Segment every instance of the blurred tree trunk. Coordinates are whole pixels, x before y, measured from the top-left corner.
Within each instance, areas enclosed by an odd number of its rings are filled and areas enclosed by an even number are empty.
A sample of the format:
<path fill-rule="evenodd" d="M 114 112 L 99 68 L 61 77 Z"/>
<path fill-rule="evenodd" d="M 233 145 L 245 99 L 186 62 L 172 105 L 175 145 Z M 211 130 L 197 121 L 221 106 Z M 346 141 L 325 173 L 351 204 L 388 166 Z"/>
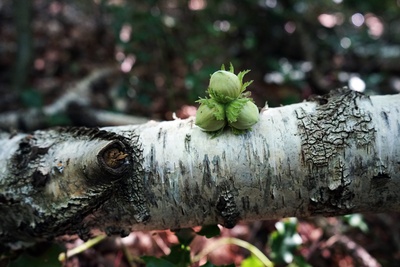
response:
<path fill-rule="evenodd" d="M 19 0 L 13 0 L 14 8 L 14 20 L 16 28 L 17 38 L 17 52 L 13 76 L 13 86 L 14 90 L 20 90 L 25 89 L 32 65 L 32 46 L 33 48 L 32 29 L 31 27 L 32 23 L 32 9 L 33 1 Z"/>
<path fill-rule="evenodd" d="M 51 239 L 60 235 L 77 233 L 87 239 L 96 229 L 111 234 L 127 235 L 132 230 L 179 228 L 219 223 L 232 228 L 239 220 L 246 221 L 271 219 L 292 216 L 305 217 L 318 215 L 331 216 L 359 212 L 400 211 L 400 95 L 367 97 L 353 91 L 342 89 L 308 102 L 276 108 L 263 108 L 259 121 L 248 134 L 237 136 L 225 131 L 220 137 L 212 138 L 195 126 L 192 119 L 158 123 L 152 122 L 137 126 L 124 126 L 99 129 L 76 128 L 39 131 L 29 134 L 0 134 L 0 215 L 3 219 L 0 225 L 0 244 L 17 247 L 33 241 Z"/>

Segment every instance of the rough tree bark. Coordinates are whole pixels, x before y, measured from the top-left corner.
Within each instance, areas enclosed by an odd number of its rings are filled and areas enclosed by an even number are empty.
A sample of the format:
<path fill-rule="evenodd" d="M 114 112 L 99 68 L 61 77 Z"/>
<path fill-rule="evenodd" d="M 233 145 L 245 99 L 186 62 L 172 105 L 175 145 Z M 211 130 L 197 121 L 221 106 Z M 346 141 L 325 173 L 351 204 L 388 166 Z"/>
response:
<path fill-rule="evenodd" d="M 177 228 L 219 223 L 232 228 L 239 220 L 246 221 L 278 218 L 290 216 L 339 215 L 356 212 L 400 211 L 400 95 L 366 97 L 353 91 L 341 89 L 308 102 L 277 108 L 262 109 L 259 122 L 247 134 L 236 136 L 227 131 L 214 139 L 194 125 L 193 119 L 98 129 L 72 128 L 61 128 L 24 134 L 1 133 L 0 138 L 0 217 L 0 241 L 2 249 L 19 247 L 36 241 L 51 239 L 66 234 L 78 234 L 85 239 L 99 230 L 111 234 L 127 235 L 132 230 Z"/>

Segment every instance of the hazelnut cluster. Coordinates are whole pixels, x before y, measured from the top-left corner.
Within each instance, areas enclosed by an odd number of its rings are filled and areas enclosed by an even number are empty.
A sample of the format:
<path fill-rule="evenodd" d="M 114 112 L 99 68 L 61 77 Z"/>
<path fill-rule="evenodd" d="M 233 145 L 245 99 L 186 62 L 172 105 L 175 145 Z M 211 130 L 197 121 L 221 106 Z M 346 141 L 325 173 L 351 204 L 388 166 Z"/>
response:
<path fill-rule="evenodd" d="M 207 92 L 211 98 L 200 99 L 196 102 L 201 103 L 196 114 L 196 120 L 195 124 L 205 131 L 210 132 L 215 135 L 219 135 L 227 124 L 235 134 L 242 134 L 251 129 L 252 126 L 259 121 L 259 112 L 257 107 L 249 96 L 250 92 L 244 92 L 248 86 L 253 82 L 251 81 L 243 83 L 243 78 L 250 70 L 243 71 L 235 75 L 233 67 L 231 63 L 229 71 L 226 71 L 223 64 L 220 70 L 214 72 L 211 76 Z"/>

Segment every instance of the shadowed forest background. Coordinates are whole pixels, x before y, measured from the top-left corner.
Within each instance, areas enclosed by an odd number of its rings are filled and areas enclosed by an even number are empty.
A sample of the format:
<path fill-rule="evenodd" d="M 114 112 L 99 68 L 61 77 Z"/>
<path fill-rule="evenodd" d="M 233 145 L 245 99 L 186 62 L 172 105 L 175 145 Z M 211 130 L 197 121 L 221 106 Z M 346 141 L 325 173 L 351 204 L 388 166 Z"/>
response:
<path fill-rule="evenodd" d="M 345 86 L 369 95 L 400 93 L 400 0 L 321 0 L 259 0 L 237 0 L 225 1 L 195 0 L 143 1 L 133 0 L 49 1 L 1 0 L 0 5 L 0 115 L 35 109 L 39 111 L 64 95 L 80 81 L 92 73 L 105 68 L 114 70 L 91 82 L 86 89 L 90 108 L 158 120 L 171 120 L 175 116 L 185 118 L 195 115 L 198 98 L 205 96 L 210 75 L 224 64 L 232 63 L 237 71 L 251 69 L 245 79 L 254 81 L 249 88 L 256 103 L 261 109 L 267 101 L 271 107 L 300 102 L 314 94 L 324 94 L 335 88 Z M 222 229 L 221 235 L 238 237 L 257 246 L 279 266 L 358 266 L 380 266 L 365 264 L 362 258 L 365 253 L 383 266 L 397 266 L 400 262 L 399 214 L 356 215 L 352 216 L 281 221 L 286 230 L 278 231 L 275 226 L 276 220 L 237 225 L 233 230 Z M 127 253 L 135 256 L 152 255 L 159 257 L 171 253 L 171 247 L 181 242 L 171 231 L 155 232 L 133 233 L 125 239 L 110 238 L 66 262 L 66 266 L 141 266 L 128 264 Z M 40 129 L 58 125 L 95 126 L 80 113 L 83 103 L 72 100 L 65 109 L 41 121 Z M 61 246 L 42 245 L 14 261 L 12 266 L 24 266 L 20 259 L 33 262 L 29 255 L 47 257 L 54 267 L 62 265 L 57 261 L 58 252 L 75 246 L 81 241 L 75 240 Z M 225 246 L 209 257 L 215 265 L 234 263 L 238 265 L 250 253 L 233 246 Z M 197 235 L 190 246 L 192 251 L 199 251 L 213 241 Z M 34 130 L 21 123 L 17 130 Z M 7 125 L 0 120 L 0 128 L 11 130 Z M 301 244 L 297 242 L 297 236 L 301 237 Z"/>

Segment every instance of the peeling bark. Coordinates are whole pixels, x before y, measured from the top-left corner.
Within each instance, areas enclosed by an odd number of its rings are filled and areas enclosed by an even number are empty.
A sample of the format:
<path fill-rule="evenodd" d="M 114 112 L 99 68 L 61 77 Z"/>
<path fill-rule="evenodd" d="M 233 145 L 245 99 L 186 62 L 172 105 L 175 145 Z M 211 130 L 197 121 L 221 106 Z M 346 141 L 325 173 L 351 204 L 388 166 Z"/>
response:
<path fill-rule="evenodd" d="M 277 108 L 263 109 L 259 121 L 248 134 L 237 136 L 225 131 L 221 137 L 212 138 L 195 126 L 192 119 L 97 129 L 74 128 L 37 131 L 30 135 L 22 134 L 12 135 L 3 133 L 0 137 L 0 216 L 5 219 L 0 225 L 0 242 L 3 247 L 16 247 L 35 241 L 54 238 L 64 234 L 77 234 L 86 239 L 100 230 L 110 234 L 125 235 L 134 230 L 178 228 L 219 223 L 227 227 L 234 227 L 237 222 L 295 216 L 299 217 L 340 215 L 356 212 L 379 212 L 400 210 L 400 105 L 400 95 L 368 97 L 352 91 L 341 89 L 308 102 Z"/>

